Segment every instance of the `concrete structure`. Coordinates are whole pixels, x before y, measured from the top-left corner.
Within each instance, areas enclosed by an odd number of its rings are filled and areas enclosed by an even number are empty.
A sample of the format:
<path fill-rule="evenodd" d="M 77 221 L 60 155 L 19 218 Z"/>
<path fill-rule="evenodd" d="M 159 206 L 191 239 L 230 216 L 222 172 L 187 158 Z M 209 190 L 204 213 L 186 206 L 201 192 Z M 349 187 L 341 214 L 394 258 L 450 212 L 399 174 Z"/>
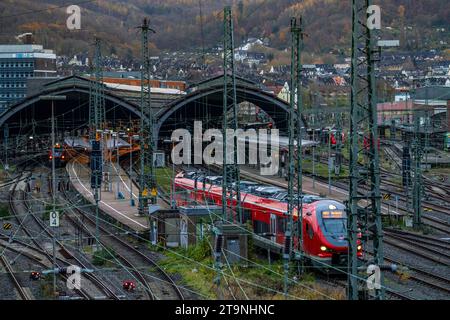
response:
<path fill-rule="evenodd" d="M 0 114 L 9 106 L 27 97 L 27 78 L 41 78 L 54 77 L 56 74 L 56 56 L 52 50 L 44 49 L 42 45 L 28 45 L 0 45 Z"/>
<path fill-rule="evenodd" d="M 144 216 L 138 216 L 138 207 L 130 205 L 130 181 L 128 175 L 118 165 L 113 165 L 111 180 L 111 191 L 102 191 L 99 206 L 100 210 L 122 225 L 125 229 L 134 231 L 138 233 L 146 233 L 149 229 L 149 224 L 148 217 Z M 71 183 L 78 193 L 82 195 L 86 200 L 94 205 L 94 200 L 90 183 L 91 170 L 83 161 L 76 160 L 69 163 L 66 167 Z M 133 189 L 132 196 L 136 204 L 138 200 L 138 189 L 137 185 L 133 183 Z M 122 192 L 125 197 L 122 199 L 117 199 L 118 191 Z M 115 182 L 119 179 L 119 185 Z M 121 188 L 118 190 L 117 187 Z"/>
<path fill-rule="evenodd" d="M 152 107 L 156 119 L 155 138 L 158 143 L 166 137 L 170 137 L 173 130 L 180 128 L 191 129 L 195 120 L 204 119 L 210 122 L 209 127 L 221 125 L 220 120 L 222 112 L 217 106 L 222 104 L 223 96 L 223 77 L 219 76 L 197 84 L 190 87 L 186 90 L 187 94 L 152 93 Z M 67 95 L 67 101 L 55 103 L 55 116 L 59 119 L 63 113 L 71 119 L 72 127 L 80 128 L 86 125 L 88 119 L 89 97 L 89 85 L 91 80 L 78 76 L 71 76 L 46 83 L 25 100 L 12 106 L 9 110 L 0 116 L 0 127 L 8 121 L 12 135 L 16 133 L 19 124 L 23 131 L 25 126 L 32 126 L 30 118 L 34 117 L 37 122 L 50 119 L 50 103 L 40 100 L 40 95 Z M 237 103 L 248 102 L 254 104 L 272 118 L 275 127 L 281 130 L 281 134 L 286 133 L 288 104 L 271 93 L 259 87 L 255 83 L 241 78 L 237 78 Z M 139 102 L 140 98 L 140 91 L 116 90 L 112 87 L 105 89 L 106 116 L 109 122 L 140 118 Z M 48 133 L 47 127 L 35 128 Z M 66 131 L 71 129 L 66 127 Z"/>

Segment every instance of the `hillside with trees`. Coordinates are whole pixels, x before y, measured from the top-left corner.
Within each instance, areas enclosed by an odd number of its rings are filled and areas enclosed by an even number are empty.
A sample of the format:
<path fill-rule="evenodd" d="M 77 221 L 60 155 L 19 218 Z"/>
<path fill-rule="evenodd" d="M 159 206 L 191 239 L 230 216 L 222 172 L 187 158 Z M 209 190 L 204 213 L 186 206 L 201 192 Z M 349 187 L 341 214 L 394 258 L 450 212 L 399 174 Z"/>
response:
<path fill-rule="evenodd" d="M 271 47 L 280 50 L 287 48 L 290 40 L 289 21 L 293 15 L 302 14 L 304 18 L 305 40 L 305 47 L 310 59 L 328 62 L 333 62 L 337 57 L 349 54 L 351 31 L 351 0 L 240 0 L 230 1 L 208 0 L 114 0 L 78 1 L 69 2 L 58 0 L 1 0 L 0 5 L 0 43 L 14 43 L 15 39 L 9 35 L 27 32 L 34 33 L 36 41 L 56 50 L 60 54 L 71 55 L 87 51 L 88 46 L 92 45 L 94 35 L 101 37 L 106 44 L 105 52 L 131 58 L 139 52 L 139 34 L 136 28 L 146 16 L 150 18 L 151 25 L 156 32 L 152 37 L 152 49 L 155 54 L 162 50 L 195 50 L 208 49 L 220 44 L 222 32 L 222 9 L 224 4 L 234 3 L 235 37 L 238 43 L 249 37 L 267 38 Z M 440 49 L 446 49 L 450 40 L 450 7 L 447 0 L 380 0 L 374 2 L 382 7 L 382 34 L 384 39 L 400 39 L 404 50 L 415 50 L 421 47 Z M 82 29 L 78 31 L 69 31 L 66 27 L 66 6 L 77 3 L 81 6 Z"/>

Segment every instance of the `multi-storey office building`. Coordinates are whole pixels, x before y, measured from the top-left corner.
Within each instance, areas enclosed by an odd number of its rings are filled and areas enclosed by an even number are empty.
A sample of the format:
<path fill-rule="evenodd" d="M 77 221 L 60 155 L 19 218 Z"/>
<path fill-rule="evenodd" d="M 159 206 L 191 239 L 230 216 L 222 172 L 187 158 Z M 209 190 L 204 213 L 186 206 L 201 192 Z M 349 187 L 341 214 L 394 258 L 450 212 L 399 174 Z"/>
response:
<path fill-rule="evenodd" d="M 11 105 L 25 98 L 27 93 L 27 79 L 37 77 L 52 77 L 56 76 L 56 56 L 52 50 L 43 49 L 43 45 L 0 45 L 0 113 L 4 111 Z"/>

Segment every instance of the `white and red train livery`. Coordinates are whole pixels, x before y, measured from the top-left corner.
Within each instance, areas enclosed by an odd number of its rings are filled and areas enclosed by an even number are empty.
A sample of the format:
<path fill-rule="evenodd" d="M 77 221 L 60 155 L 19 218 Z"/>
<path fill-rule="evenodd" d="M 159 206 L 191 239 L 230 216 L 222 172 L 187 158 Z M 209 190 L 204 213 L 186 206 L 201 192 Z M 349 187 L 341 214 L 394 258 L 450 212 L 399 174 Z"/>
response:
<path fill-rule="evenodd" d="M 344 205 L 338 201 L 316 197 L 309 203 L 303 203 L 303 246 L 306 259 L 314 265 L 321 267 L 329 265 L 337 267 L 347 266 L 348 247 L 347 242 L 347 219 Z M 243 214 L 243 222 L 251 221 L 254 233 L 267 237 L 279 244 L 284 244 L 287 217 L 286 213 L 288 204 L 275 199 L 270 199 L 249 193 L 241 192 L 241 203 Z M 207 203 L 213 205 L 222 205 L 222 186 L 201 182 L 184 176 L 184 173 L 180 173 L 175 177 L 176 201 L 179 206 L 192 204 L 194 201 L 198 203 Z M 294 229 L 297 228 L 298 213 L 295 209 L 293 218 L 294 222 Z M 358 244 L 358 255 L 362 256 L 362 248 Z M 298 247 L 298 241 L 294 240 L 294 248 Z"/>

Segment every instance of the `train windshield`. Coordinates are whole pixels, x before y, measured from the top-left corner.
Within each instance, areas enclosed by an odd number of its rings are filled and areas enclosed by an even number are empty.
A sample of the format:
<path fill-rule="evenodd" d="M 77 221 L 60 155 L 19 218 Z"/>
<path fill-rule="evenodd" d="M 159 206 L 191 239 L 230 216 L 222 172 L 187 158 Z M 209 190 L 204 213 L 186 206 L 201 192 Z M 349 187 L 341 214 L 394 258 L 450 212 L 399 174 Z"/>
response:
<path fill-rule="evenodd" d="M 340 218 L 342 219 L 324 219 L 324 226 L 326 231 L 330 233 L 336 234 L 341 233 L 345 233 L 347 232 L 346 225 L 346 219 Z"/>
<path fill-rule="evenodd" d="M 342 233 L 346 233 L 347 232 L 346 225 L 347 221 L 345 212 L 341 211 L 323 211 L 322 214 L 323 222 L 326 232 L 336 234 Z"/>

